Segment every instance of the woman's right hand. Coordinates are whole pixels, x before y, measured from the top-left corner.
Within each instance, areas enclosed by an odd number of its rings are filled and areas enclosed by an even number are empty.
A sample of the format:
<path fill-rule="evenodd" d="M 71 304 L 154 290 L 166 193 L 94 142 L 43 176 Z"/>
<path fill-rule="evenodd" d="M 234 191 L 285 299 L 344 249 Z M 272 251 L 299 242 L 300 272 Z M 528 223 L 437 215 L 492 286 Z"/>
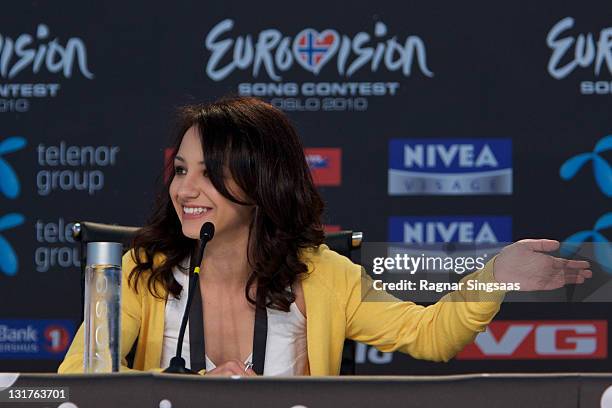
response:
<path fill-rule="evenodd" d="M 245 364 L 240 361 L 236 360 L 230 360 L 222 364 L 221 364 L 214 369 L 209 371 L 206 371 L 205 375 L 209 376 L 231 376 L 235 375 L 244 376 L 258 376 L 251 368 L 245 369 L 246 368 Z"/>

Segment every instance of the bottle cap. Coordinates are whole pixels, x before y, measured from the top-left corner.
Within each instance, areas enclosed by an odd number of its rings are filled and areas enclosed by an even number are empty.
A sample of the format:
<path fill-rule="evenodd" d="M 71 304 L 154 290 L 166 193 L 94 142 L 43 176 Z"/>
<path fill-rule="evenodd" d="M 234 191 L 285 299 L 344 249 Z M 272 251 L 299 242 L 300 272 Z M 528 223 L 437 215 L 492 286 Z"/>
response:
<path fill-rule="evenodd" d="M 123 247 L 121 243 L 111 242 L 89 242 L 87 245 L 87 265 L 108 265 L 121 266 L 122 262 Z"/>

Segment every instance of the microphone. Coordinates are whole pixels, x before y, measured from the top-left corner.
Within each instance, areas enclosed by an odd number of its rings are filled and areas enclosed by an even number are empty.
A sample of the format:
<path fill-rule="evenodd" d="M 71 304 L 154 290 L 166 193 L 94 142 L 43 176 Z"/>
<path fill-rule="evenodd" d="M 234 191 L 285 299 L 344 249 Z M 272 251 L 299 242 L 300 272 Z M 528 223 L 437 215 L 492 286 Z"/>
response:
<path fill-rule="evenodd" d="M 214 237 L 214 224 L 210 222 L 207 222 L 202 225 L 200 232 L 200 240 L 195 265 L 191 279 L 188 292 L 186 305 L 179 332 L 176 355 L 171 359 L 169 367 L 163 371 L 164 373 L 185 374 L 198 374 L 195 372 L 185 367 L 185 361 L 182 357 L 182 346 L 188 320 L 189 313 L 193 297 L 194 290 L 199 277 L 200 270 L 200 266 L 203 256 L 205 247 L 209 241 Z"/>

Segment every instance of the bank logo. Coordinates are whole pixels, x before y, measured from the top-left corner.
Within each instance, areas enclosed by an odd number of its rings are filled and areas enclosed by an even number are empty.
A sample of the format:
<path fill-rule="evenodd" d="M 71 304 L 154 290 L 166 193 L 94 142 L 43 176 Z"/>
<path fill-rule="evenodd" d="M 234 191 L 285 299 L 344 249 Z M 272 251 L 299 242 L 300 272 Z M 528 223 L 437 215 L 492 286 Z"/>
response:
<path fill-rule="evenodd" d="M 54 354 L 65 353 L 70 343 L 70 334 L 67 329 L 64 325 L 56 324 L 52 323 L 46 327 L 43 334 L 45 340 L 44 349 L 48 352 Z"/>
<path fill-rule="evenodd" d="M 388 227 L 388 241 L 410 244 L 427 244 L 456 242 L 461 243 L 494 244 L 512 241 L 512 218 L 508 216 L 440 216 L 436 217 L 414 216 L 390 217 Z"/>
<path fill-rule="evenodd" d="M 601 232 L 612 227 L 612 211 L 603 215 L 597 219 L 592 229 L 580 231 L 572 235 L 565 239 L 561 247 L 561 255 L 565 257 L 570 257 L 577 253 L 583 243 L 589 242 L 593 242 L 593 255 L 594 259 L 601 267 L 605 271 L 612 274 L 612 244 Z"/>
<path fill-rule="evenodd" d="M 298 34 L 294 43 L 294 53 L 300 57 L 297 60 L 300 65 L 316 75 L 330 58 L 334 55 L 337 50 L 339 43 L 339 35 L 333 30 L 326 30 L 319 33 L 312 29 L 308 28 Z"/>
<path fill-rule="evenodd" d="M 341 185 L 341 163 L 342 149 L 338 148 L 304 148 L 306 159 L 310 169 L 315 185 L 322 186 L 337 186 Z"/>
<path fill-rule="evenodd" d="M 581 153 L 567 160 L 560 168 L 560 177 L 565 180 L 570 180 L 584 167 L 589 163 L 591 164 L 595 180 L 601 191 L 608 197 L 612 197 L 612 166 L 600 155 L 606 152 L 612 150 L 612 135 L 608 135 L 599 140 L 592 152 Z"/>
<path fill-rule="evenodd" d="M 577 69 L 592 70 L 594 76 L 593 80 L 580 82 L 580 91 L 582 95 L 595 94 L 612 94 L 612 81 L 599 79 L 606 73 L 612 75 L 612 27 L 602 28 L 599 33 L 571 33 L 575 23 L 574 17 L 565 17 L 556 23 L 547 34 L 546 43 L 552 51 L 547 68 L 549 73 L 554 79 L 561 80 L 567 77 Z"/>
<path fill-rule="evenodd" d="M 390 139 L 389 146 L 388 195 L 509 195 L 513 192 L 512 139 Z"/>
<path fill-rule="evenodd" d="M 19 320 L 8 319 L 6 320 L 0 320 L 0 358 L 7 359 L 47 359 L 62 360 L 72 340 L 72 335 L 75 331 L 75 327 L 74 322 L 67 320 L 51 320 L 43 319 Z"/>

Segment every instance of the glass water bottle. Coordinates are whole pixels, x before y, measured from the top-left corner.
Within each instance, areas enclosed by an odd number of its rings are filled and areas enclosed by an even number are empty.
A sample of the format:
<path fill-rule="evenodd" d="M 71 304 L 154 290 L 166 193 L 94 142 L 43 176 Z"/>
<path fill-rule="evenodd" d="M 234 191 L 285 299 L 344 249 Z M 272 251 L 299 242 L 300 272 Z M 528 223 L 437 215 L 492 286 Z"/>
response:
<path fill-rule="evenodd" d="M 89 373 L 101 373 L 118 372 L 120 367 L 121 303 L 121 269 L 122 247 L 121 243 L 107 242 L 92 242 L 87 244 L 87 262 L 85 274 L 84 315 L 85 320 L 84 355 L 84 372 Z"/>

